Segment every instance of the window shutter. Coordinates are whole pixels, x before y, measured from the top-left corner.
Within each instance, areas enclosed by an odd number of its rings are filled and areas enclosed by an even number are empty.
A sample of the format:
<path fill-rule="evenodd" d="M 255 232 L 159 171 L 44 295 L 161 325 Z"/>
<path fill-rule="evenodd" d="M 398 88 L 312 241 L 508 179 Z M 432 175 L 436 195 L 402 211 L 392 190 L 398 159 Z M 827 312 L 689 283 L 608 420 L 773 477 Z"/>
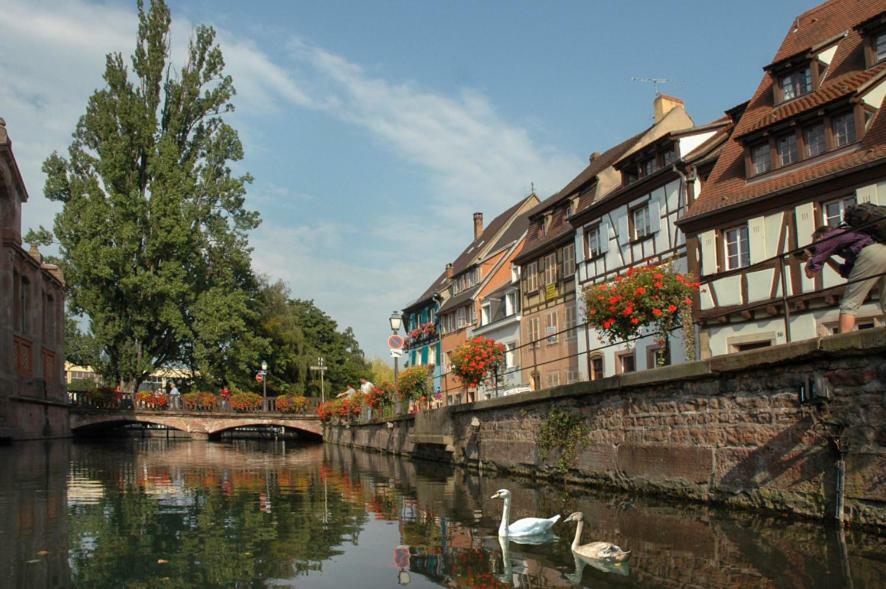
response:
<path fill-rule="evenodd" d="M 618 218 L 618 243 L 622 245 L 627 245 L 630 241 L 628 218 L 629 211 L 626 211 L 626 214 Z"/>
<path fill-rule="evenodd" d="M 660 202 L 656 199 L 652 199 L 649 204 L 649 213 L 650 227 L 651 233 L 657 233 L 660 229 Z"/>
<path fill-rule="evenodd" d="M 598 231 L 600 252 L 603 253 L 608 252 L 609 238 L 609 234 L 610 226 L 608 220 L 603 220 L 599 226 Z"/>

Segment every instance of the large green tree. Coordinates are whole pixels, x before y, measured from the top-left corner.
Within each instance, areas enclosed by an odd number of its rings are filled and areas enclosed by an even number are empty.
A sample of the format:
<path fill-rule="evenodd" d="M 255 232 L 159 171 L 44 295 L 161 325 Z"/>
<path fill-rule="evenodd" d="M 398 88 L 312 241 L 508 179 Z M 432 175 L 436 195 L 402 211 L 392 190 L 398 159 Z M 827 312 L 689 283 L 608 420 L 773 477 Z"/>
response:
<path fill-rule="evenodd" d="M 92 337 L 100 350 L 98 369 L 132 390 L 157 366 L 179 364 L 193 367 L 210 380 L 220 381 L 240 378 L 256 365 L 268 343 L 255 334 L 257 283 L 251 271 L 247 232 L 259 224 L 258 214 L 244 208 L 245 186 L 252 177 L 233 173 L 230 164 L 243 158 L 243 148 L 236 131 L 225 121 L 224 114 L 232 111 L 233 81 L 224 71 L 224 61 L 212 27 L 200 26 L 193 32 L 185 63 L 178 69 L 170 62 L 170 13 L 163 0 L 153 0 L 148 8 L 139 0 L 137 40 L 129 66 L 119 52 L 107 55 L 103 86 L 90 97 L 85 113 L 78 122 L 66 158 L 54 153 L 44 163 L 46 197 L 64 204 L 53 225 L 69 287 L 69 302 L 73 312 L 89 316 Z"/>

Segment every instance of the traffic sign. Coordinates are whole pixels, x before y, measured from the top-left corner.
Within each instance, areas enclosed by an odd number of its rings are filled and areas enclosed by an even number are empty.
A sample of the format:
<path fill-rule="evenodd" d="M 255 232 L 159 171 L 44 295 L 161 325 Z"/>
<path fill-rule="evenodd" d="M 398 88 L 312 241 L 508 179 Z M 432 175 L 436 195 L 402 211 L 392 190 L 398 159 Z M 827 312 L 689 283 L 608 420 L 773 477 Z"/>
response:
<path fill-rule="evenodd" d="M 402 349 L 405 343 L 405 339 L 401 336 L 397 334 L 392 334 L 387 341 L 388 345 L 391 350 L 398 350 Z"/>
<path fill-rule="evenodd" d="M 391 350 L 390 348 L 391 357 L 394 358 L 398 358 L 402 357 L 403 353 L 403 349 L 398 349 L 392 348 Z"/>
<path fill-rule="evenodd" d="M 263 376 L 261 372 L 260 372 L 256 374 L 256 378 L 255 376 L 257 382 L 262 382 L 263 380 Z"/>

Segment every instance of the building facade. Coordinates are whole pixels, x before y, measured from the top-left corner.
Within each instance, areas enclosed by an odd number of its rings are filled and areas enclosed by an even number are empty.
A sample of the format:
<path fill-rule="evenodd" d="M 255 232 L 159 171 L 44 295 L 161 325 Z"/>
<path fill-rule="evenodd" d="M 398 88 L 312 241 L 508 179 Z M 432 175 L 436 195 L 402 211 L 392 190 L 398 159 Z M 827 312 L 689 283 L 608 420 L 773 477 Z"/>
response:
<path fill-rule="evenodd" d="M 805 276 L 802 259 L 792 254 L 810 243 L 816 226 L 840 224 L 845 207 L 858 202 L 886 204 L 886 120 L 881 111 L 886 88 L 886 15 L 882 1 L 862 0 L 855 2 L 827 2 L 802 14 L 793 23 L 736 126 L 698 199 L 679 224 L 687 236 L 689 268 L 700 275 L 703 284 L 695 313 L 703 326 L 699 337 L 702 356 L 719 355 L 834 333 L 839 313 L 837 306 L 845 280 L 830 266 L 811 279 Z M 883 324 L 878 305 L 871 300 L 859 310 L 859 328 Z"/>
<path fill-rule="evenodd" d="M 521 298 L 518 266 L 511 265 L 511 280 L 482 299 L 480 310 L 479 325 L 472 329 L 471 336 L 481 336 L 495 340 L 505 346 L 505 365 L 493 384 L 481 384 L 478 399 L 494 398 L 531 390 L 524 378 L 520 365 L 520 331 L 521 317 L 520 306 Z"/>
<path fill-rule="evenodd" d="M 434 282 L 419 298 L 403 310 L 403 322 L 407 335 L 405 350 L 406 355 L 404 366 L 432 366 L 433 384 L 435 391 L 442 390 L 442 364 L 441 357 L 442 351 L 439 318 L 439 308 L 447 293 L 447 288 L 449 281 L 444 271 Z"/>
<path fill-rule="evenodd" d="M 575 273 L 578 314 L 584 319 L 584 301 L 580 293 L 594 283 L 609 282 L 632 267 L 651 265 L 668 265 L 675 271 L 684 273 L 688 270 L 685 239 L 676 224 L 701 188 L 733 126 L 733 119 L 728 115 L 709 124 L 665 133 L 647 142 L 616 162 L 613 167 L 621 174 L 621 185 L 599 198 L 570 218 L 570 222 L 576 229 L 575 241 L 577 268 Z M 578 338 L 579 355 L 585 364 L 582 372 L 592 380 L 613 375 L 653 368 L 660 364 L 681 363 L 687 359 L 682 331 L 678 330 L 668 337 L 662 350 L 659 336 L 651 335 L 634 342 L 611 345 L 603 334 L 587 327 Z M 650 128 L 653 137 L 659 133 Z"/>
<path fill-rule="evenodd" d="M 0 438 L 27 439 L 65 436 L 69 434 L 67 404 L 63 374 L 64 344 L 64 287 L 61 273 L 57 266 L 45 263 L 35 247 L 27 251 L 22 246 L 21 223 L 22 206 L 29 198 L 16 162 L 4 122 L 0 118 Z"/>
<path fill-rule="evenodd" d="M 622 184 L 622 174 L 614 167 L 615 163 L 669 131 L 691 127 L 693 123 L 680 100 L 659 95 L 654 104 L 656 120 L 651 127 L 602 153 L 593 153 L 588 166 L 561 190 L 538 205 L 529 215 L 530 222 L 525 249 L 515 262 L 520 266 L 522 299 L 521 360 L 526 380 L 534 390 L 572 383 L 587 378 L 587 364 L 580 359 L 582 347 L 579 335 L 585 331 L 578 326 L 583 323 L 577 299 L 576 260 L 583 246 L 569 220 Z"/>

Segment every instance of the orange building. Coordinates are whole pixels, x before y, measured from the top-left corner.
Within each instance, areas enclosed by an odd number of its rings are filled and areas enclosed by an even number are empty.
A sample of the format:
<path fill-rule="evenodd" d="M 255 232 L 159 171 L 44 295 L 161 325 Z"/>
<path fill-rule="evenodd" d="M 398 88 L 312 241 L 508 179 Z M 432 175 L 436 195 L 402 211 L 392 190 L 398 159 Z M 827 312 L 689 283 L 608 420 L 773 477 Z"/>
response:
<path fill-rule="evenodd" d="M 458 378 L 450 373 L 449 354 L 468 339 L 474 326 L 478 325 L 483 297 L 513 280 L 512 261 L 522 249 L 528 225 L 527 212 L 540 202 L 534 193 L 527 196 L 494 219 L 488 226 L 484 228 L 482 213 L 474 213 L 474 239 L 453 263 L 447 265 L 446 270 L 449 281 L 448 294 L 438 312 L 442 337 L 443 378 L 441 385 L 445 403 L 450 404 L 473 400 L 472 393 L 465 390 Z"/>

